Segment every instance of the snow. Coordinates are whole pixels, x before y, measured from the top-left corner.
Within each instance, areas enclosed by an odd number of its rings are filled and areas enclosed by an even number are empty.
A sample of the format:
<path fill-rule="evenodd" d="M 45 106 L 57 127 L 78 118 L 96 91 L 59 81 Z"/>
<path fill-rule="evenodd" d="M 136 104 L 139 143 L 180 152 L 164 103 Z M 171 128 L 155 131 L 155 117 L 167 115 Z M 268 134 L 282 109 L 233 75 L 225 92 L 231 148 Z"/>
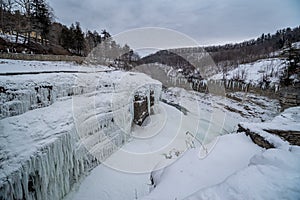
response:
<path fill-rule="evenodd" d="M 50 112 L 49 108 L 43 108 L 40 110 L 35 110 L 19 116 L 4 119 L 0 121 L 1 133 L 1 156 L 5 155 L 1 162 L 0 185 L 1 183 L 1 197 L 5 199 L 22 199 L 23 197 L 27 199 L 33 199 L 32 193 L 25 189 L 22 193 L 22 188 L 28 188 L 30 177 L 32 177 L 37 185 L 41 184 L 43 187 L 35 189 L 38 197 L 46 197 L 60 198 L 69 190 L 70 186 L 69 181 L 63 181 L 72 177 L 76 180 L 82 172 L 80 168 L 84 159 L 79 151 L 75 151 L 73 135 L 75 136 L 72 126 L 72 114 L 65 112 L 59 112 L 63 106 L 68 110 L 67 102 L 60 102 L 53 105 Z M 76 170 L 74 174 L 69 170 L 72 166 Z M 39 177 L 43 177 L 41 180 Z"/>
<path fill-rule="evenodd" d="M 149 174 L 135 174 L 117 171 L 110 168 L 104 165 L 99 165 L 80 183 L 80 187 L 73 190 L 64 200 L 76 200 L 91 199 L 89 200 L 98 199 L 104 200 L 119 199 L 136 199 L 144 196 L 149 193 Z"/>
<path fill-rule="evenodd" d="M 0 33 L 0 37 L 9 42 L 14 43 L 16 42 L 16 35 L 6 34 Z M 18 41 L 18 43 L 23 44 L 24 42 L 24 38 L 23 36 L 19 36 Z"/>
<path fill-rule="evenodd" d="M 300 176 L 299 168 L 300 148 L 285 143 L 279 138 L 275 139 L 280 149 L 263 149 L 254 144 L 248 137 L 241 133 L 233 133 L 238 123 L 254 128 L 261 132 L 266 128 L 278 128 L 299 131 L 299 107 L 289 109 L 274 118 L 279 108 L 278 101 L 248 93 L 238 92 L 228 94 L 229 98 L 189 91 L 179 88 L 169 88 L 160 95 L 161 83 L 143 74 L 130 72 L 123 72 L 100 66 L 96 68 L 83 67 L 68 63 L 58 62 L 6 61 L 1 64 L 3 72 L 40 72 L 54 70 L 58 72 L 26 75 L 0 76 L 0 86 L 6 90 L 1 93 L 0 148 L 0 197 L 11 199 L 34 199 L 34 195 L 41 199 L 61 199 L 73 188 L 72 192 L 65 199 L 159 199 L 250 199 L 296 199 L 300 196 L 298 188 Z M 150 91 L 154 91 L 156 106 L 149 108 L 152 115 L 145 120 L 142 126 L 131 126 L 134 114 L 133 103 L 134 94 L 141 94 L 149 97 Z M 151 173 L 156 187 L 148 185 Z M 187 142 L 193 141 L 196 148 L 191 148 Z M 31 188 L 32 181 L 41 188 Z M 166 103 L 159 102 L 160 96 Z M 70 71 L 67 73 L 57 73 L 60 71 Z M 186 131 L 191 132 L 190 136 L 186 135 Z"/>
<path fill-rule="evenodd" d="M 159 49 L 151 48 L 143 48 L 139 49 L 134 49 L 135 52 L 142 58 L 148 56 L 148 55 L 156 53 L 158 50 Z"/>
<path fill-rule="evenodd" d="M 161 102 L 155 113 L 150 118 L 150 123 L 141 127 L 135 126 L 134 125 L 132 134 L 133 138 L 118 151 L 112 155 L 100 165 L 94 169 L 91 173 L 80 185 L 80 187 L 69 194 L 66 199 L 97 199 L 97 197 L 101 197 L 101 199 L 118 199 L 122 197 L 122 199 L 134 199 L 136 195 L 139 197 L 143 196 L 149 193 L 149 174 L 159 162 L 165 161 L 165 157 L 161 154 L 167 153 L 174 147 L 181 148 L 182 152 L 186 148 L 183 135 L 176 135 L 178 126 L 174 126 L 174 122 L 179 124 L 181 117 L 181 113 L 176 109 Z M 174 143 L 169 145 L 170 139 L 176 137 Z M 148 135 L 154 133 L 157 133 L 154 135 Z M 167 113 L 169 114 L 167 118 Z"/>
<path fill-rule="evenodd" d="M 46 187 L 52 182 L 56 184 L 64 184 L 66 185 L 49 186 L 50 191 L 37 191 L 37 195 L 41 195 L 45 199 L 51 197 L 60 198 L 65 195 L 71 186 L 68 180 L 72 178 L 78 179 L 86 168 L 82 169 L 84 160 L 87 160 L 86 153 L 82 154 L 83 148 L 79 146 L 77 135 L 72 116 L 72 104 L 71 99 L 54 103 L 51 107 L 37 109 L 18 116 L 4 119 L 0 121 L 2 137 L 1 138 L 1 155 L 5 154 L 5 158 L 1 163 L 1 184 L 6 184 L 6 177 L 9 181 L 15 173 L 19 173 L 21 177 L 10 181 L 13 183 L 21 183 L 25 186 L 28 176 L 37 171 L 40 176 L 44 177 L 41 183 L 35 183 Z M 22 190 L 13 192 L 8 188 L 9 195 L 18 195 L 22 194 Z M 26 198 L 30 198 L 30 194 L 26 194 Z M 81 163 L 80 166 L 75 163 Z M 75 166 L 79 167 L 77 171 Z M 62 178 L 66 179 L 63 182 Z M 73 168 L 75 171 L 71 172 Z"/>
<path fill-rule="evenodd" d="M 280 78 L 280 76 L 285 68 L 285 61 L 281 59 L 277 58 L 272 58 L 268 59 L 265 59 L 256 61 L 256 62 L 238 65 L 238 67 L 232 70 L 228 71 L 225 75 L 225 79 L 229 80 L 234 79 L 237 77 L 239 77 L 247 83 L 249 83 L 253 85 L 259 85 L 263 79 L 262 80 L 263 76 L 268 76 L 270 81 L 270 84 L 274 86 L 279 84 Z M 209 79 L 216 80 L 222 80 L 223 78 L 223 73 L 219 73 L 219 74 L 214 75 Z"/>
<path fill-rule="evenodd" d="M 300 42 L 294 42 L 296 43 L 292 43 L 291 47 L 292 45 L 292 48 L 299 49 L 300 49 Z"/>
<path fill-rule="evenodd" d="M 259 147 L 252 143 L 249 138 L 242 134 L 230 134 L 219 137 L 218 141 L 209 155 L 203 159 L 198 158 L 200 149 L 192 149 L 188 151 L 179 159 L 173 164 L 165 168 L 159 178 L 154 180 L 157 185 L 148 197 L 142 199 L 166 199 L 164 200 L 173 199 L 183 199 L 193 193 L 200 189 L 212 186 L 216 184 L 220 183 L 233 173 L 244 168 L 248 165 L 250 158 L 261 151 Z"/>
<path fill-rule="evenodd" d="M 196 159 L 202 149 L 193 149 L 188 151 L 176 162 L 162 170 L 154 171 L 153 175 L 156 186 L 150 194 L 143 199 L 225 199 L 298 199 L 300 196 L 299 186 L 300 180 L 300 171 L 299 167 L 300 161 L 300 156 L 299 147 L 290 145 L 277 137 L 275 146 L 279 148 L 265 150 L 255 145 L 244 133 L 232 134 L 220 136 L 213 149 L 204 159 Z M 294 131 L 300 132 L 299 119 L 300 121 L 299 112 L 300 107 L 294 107 L 286 110 L 269 122 L 259 123 L 242 123 L 251 126 L 251 131 L 266 129 L 270 129 Z M 270 134 L 268 135 L 270 141 Z"/>
<path fill-rule="evenodd" d="M 141 127 L 135 126 L 131 129 L 133 138 L 118 151 L 111 155 L 105 162 L 94 169 L 89 176 L 81 182 L 79 186 L 75 189 L 67 196 L 66 200 L 89 199 L 135 199 L 150 198 L 164 199 L 173 193 L 187 196 L 198 190 L 201 185 L 204 187 L 206 183 L 212 185 L 222 182 L 230 175 L 241 169 L 245 168 L 249 162 L 250 158 L 262 150 L 243 134 L 239 134 L 223 135 L 233 131 L 238 122 L 243 121 L 261 121 L 261 115 L 264 120 L 271 119 L 277 106 L 277 102 L 264 97 L 256 96 L 252 94 L 234 93 L 232 95 L 243 100 L 243 103 L 234 100 L 216 96 L 203 94 L 185 90 L 180 88 L 170 88 L 162 93 L 162 99 L 182 106 L 188 110 L 186 114 L 173 107 L 161 102 L 153 114 L 145 122 Z M 186 151 L 187 147 L 186 142 L 187 138 L 186 131 L 189 131 L 196 135 L 203 143 L 204 148 L 195 140 L 196 149 Z M 181 166 L 185 165 L 190 168 L 184 170 L 183 176 L 179 176 L 177 180 L 171 179 L 168 181 L 165 177 L 176 177 L 179 173 L 171 173 L 167 176 L 164 172 L 176 165 L 181 162 Z M 241 110 L 245 105 L 249 106 L 249 112 L 264 112 L 264 114 L 252 115 L 246 115 L 242 116 L 238 113 L 233 113 L 223 108 L 225 104 Z M 156 180 L 165 186 L 156 193 L 155 190 L 160 187 L 160 183 L 154 190 L 149 184 L 150 180 L 150 173 L 155 169 L 155 174 L 152 173 Z M 211 161 L 205 165 L 208 169 L 201 168 L 200 163 L 204 163 L 207 159 Z M 215 170 L 211 180 L 208 171 L 210 168 Z M 200 183 L 203 175 L 206 181 Z M 186 191 L 180 190 L 180 186 L 186 188 Z M 189 189 L 191 182 L 196 184 Z M 178 158 L 176 152 L 182 153 Z M 194 164 L 204 170 L 200 171 Z M 204 147 L 209 151 L 206 154 Z M 188 178 L 184 178 L 186 174 Z M 197 175 L 199 171 L 201 174 Z"/>
<path fill-rule="evenodd" d="M 102 71 L 107 70 L 111 70 L 113 69 L 105 66 L 87 66 L 79 65 L 75 63 L 71 62 L 64 62 L 42 61 L 31 61 L 17 60 L 1 59 L 0 64 L 0 73 L 19 72 L 41 72 L 62 71 L 88 71 L 92 72 L 102 70 Z"/>
<path fill-rule="evenodd" d="M 271 130 L 275 130 L 284 132 L 288 131 L 292 131 L 296 132 L 300 130 L 300 107 L 293 107 L 287 109 L 279 115 L 275 117 L 275 118 L 268 122 L 262 123 L 256 123 L 244 122 L 240 123 L 240 126 L 253 132 L 261 136 L 276 147 L 278 148 L 282 148 L 289 149 L 289 143 L 280 139 L 280 137 L 269 133 L 266 131 Z"/>
<path fill-rule="evenodd" d="M 205 199 L 210 199 L 214 200 L 221 199 L 232 199 L 230 200 L 240 199 L 299 199 L 300 195 L 299 187 L 300 181 L 300 155 L 299 150 L 295 151 L 287 151 L 279 149 L 269 149 L 252 157 L 248 165 L 245 169 L 241 170 L 229 177 L 223 182 L 217 185 L 197 191 L 198 192 L 185 199 L 198 199 L 196 200 Z M 294 147 L 298 149 L 300 147 Z"/>
<path fill-rule="evenodd" d="M 10 73 L 8 72 L 20 73 L 20 75 L 10 76 L 0 75 L 0 88 L 4 88 L 5 91 L 0 93 L 0 119 L 21 114 L 30 110 L 42 107 L 49 106 L 59 98 L 97 91 L 107 92 L 115 90 L 130 102 L 133 99 L 128 99 L 128 97 L 133 96 L 132 91 L 138 89 L 138 87 L 149 84 L 145 88 L 149 88 L 153 82 L 156 86 L 161 84 L 157 81 L 152 80 L 144 74 L 132 73 L 125 73 L 111 68 L 100 66 L 93 67 L 89 66 L 78 66 L 71 63 L 61 62 L 48 62 L 26 61 L 16 61 L 4 60 L 2 64 L 0 64 L 1 73 Z M 21 74 L 24 72 L 39 72 L 36 74 Z M 152 87 L 156 94 L 160 94 L 156 87 Z M 118 103 L 119 98 L 115 98 L 114 103 Z M 155 99 L 159 99 L 159 96 L 155 95 Z M 50 71 L 55 73 L 42 73 Z M 69 73 L 59 73 L 63 71 Z"/>
<path fill-rule="evenodd" d="M 9 199 L 32 199 L 36 197 L 40 199 L 60 199 L 67 194 L 75 183 L 89 170 L 104 160 L 128 140 L 132 122 L 133 94 L 141 90 L 150 92 L 151 88 L 155 93 L 155 102 L 157 102 L 160 95 L 161 85 L 160 83 L 143 74 L 117 71 L 98 71 L 94 73 L 55 73 L 8 76 L 1 76 L 1 84 L 5 89 L 1 97 L 1 106 L 13 105 L 0 121 L 0 154 L 1 158 L 0 169 L 0 198 Z M 51 65 L 55 62 L 51 62 L 44 68 L 51 71 Z M 15 111 L 16 116 L 11 116 L 9 111 Z M 28 66 L 32 66 L 34 62 L 28 62 Z M 125 119 L 121 123 L 119 118 Z M 1 108 L 1 113 L 5 113 Z"/>

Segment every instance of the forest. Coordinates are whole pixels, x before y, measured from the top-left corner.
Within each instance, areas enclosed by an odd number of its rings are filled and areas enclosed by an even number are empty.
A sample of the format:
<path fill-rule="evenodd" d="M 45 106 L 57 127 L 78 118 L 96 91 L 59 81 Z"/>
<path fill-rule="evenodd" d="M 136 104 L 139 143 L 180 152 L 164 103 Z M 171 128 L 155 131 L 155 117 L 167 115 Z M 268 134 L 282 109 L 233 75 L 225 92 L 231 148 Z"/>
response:
<path fill-rule="evenodd" d="M 7 41 L 0 38 L 0 51 L 3 52 L 23 53 L 46 54 L 68 55 L 87 56 L 98 44 L 106 42 L 106 47 L 118 49 L 120 51 L 124 52 L 129 52 L 127 45 L 121 47 L 112 40 L 111 35 L 107 30 L 99 28 L 99 32 L 95 30 L 88 30 L 85 32 L 82 30 L 80 22 L 75 22 L 68 26 L 55 21 L 55 16 L 54 11 L 46 0 L 0 0 L 0 32 L 3 36 L 8 35 L 13 36 L 13 40 Z"/>

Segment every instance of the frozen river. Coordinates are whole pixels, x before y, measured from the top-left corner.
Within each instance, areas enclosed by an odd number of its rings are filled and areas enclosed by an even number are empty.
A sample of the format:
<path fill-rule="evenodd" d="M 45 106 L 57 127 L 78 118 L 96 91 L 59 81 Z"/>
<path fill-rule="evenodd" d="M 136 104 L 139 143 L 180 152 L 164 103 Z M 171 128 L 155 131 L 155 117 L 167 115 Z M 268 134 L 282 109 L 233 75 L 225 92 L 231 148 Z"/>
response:
<path fill-rule="evenodd" d="M 186 143 L 187 137 L 185 133 L 188 131 L 192 133 L 198 133 L 197 137 L 203 140 L 212 141 L 218 133 L 222 132 L 223 128 L 216 124 L 224 124 L 224 120 L 225 116 L 219 113 L 219 122 L 207 111 L 202 110 L 198 112 L 194 110 L 185 115 L 177 109 L 171 106 L 161 102 L 159 107 L 155 110 L 155 114 L 148 119 L 145 126 L 139 127 L 133 127 L 133 139 L 121 149 L 115 153 L 102 164 L 95 168 L 91 172 L 80 184 L 80 185 L 69 194 L 66 199 L 70 200 L 97 199 L 105 200 L 106 199 L 135 199 L 149 194 L 150 172 L 155 169 L 163 167 L 172 162 L 177 159 L 170 159 L 166 160 L 165 155 L 173 151 L 184 152 L 186 149 Z M 232 129 L 232 126 L 224 129 Z"/>

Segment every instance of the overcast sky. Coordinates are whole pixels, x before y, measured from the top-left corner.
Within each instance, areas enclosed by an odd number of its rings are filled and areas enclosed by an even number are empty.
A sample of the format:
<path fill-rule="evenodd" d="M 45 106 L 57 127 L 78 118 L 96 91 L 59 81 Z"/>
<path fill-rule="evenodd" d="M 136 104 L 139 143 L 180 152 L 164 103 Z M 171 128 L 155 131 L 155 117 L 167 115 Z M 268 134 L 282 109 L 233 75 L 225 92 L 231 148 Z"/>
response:
<path fill-rule="evenodd" d="M 72 23 L 76 21 L 80 22 L 84 31 L 87 29 L 100 31 L 104 29 L 108 30 L 113 35 L 133 28 L 150 27 L 159 27 L 173 29 L 189 36 L 198 41 L 200 45 L 217 44 L 223 44 L 229 42 L 238 42 L 248 39 L 255 38 L 263 33 L 273 33 L 277 30 L 282 28 L 300 26 L 300 0 L 49 0 L 50 6 L 54 9 L 54 13 L 57 18 L 56 20 L 68 26 Z"/>

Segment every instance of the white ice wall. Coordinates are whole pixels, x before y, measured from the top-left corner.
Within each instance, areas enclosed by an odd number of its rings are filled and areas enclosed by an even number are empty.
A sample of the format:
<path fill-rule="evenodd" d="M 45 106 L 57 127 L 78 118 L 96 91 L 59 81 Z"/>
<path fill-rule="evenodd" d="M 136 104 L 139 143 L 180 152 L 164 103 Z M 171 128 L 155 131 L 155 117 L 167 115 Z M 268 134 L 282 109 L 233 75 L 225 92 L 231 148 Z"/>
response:
<path fill-rule="evenodd" d="M 0 199 L 60 199 L 65 196 L 76 182 L 89 170 L 103 161 L 122 146 L 130 136 L 130 132 L 133 116 L 133 97 L 127 96 L 134 93 L 139 87 L 132 87 L 138 85 L 139 75 L 130 76 L 131 83 L 127 80 L 123 83 L 118 83 L 124 73 L 117 76 L 89 75 L 82 77 L 76 78 L 76 85 L 73 81 L 56 82 L 48 78 L 49 85 L 53 86 L 50 101 L 47 101 L 49 93 L 48 87 L 40 87 L 39 81 L 34 80 L 34 87 L 24 86 L 27 80 L 16 80 L 14 84 L 4 85 L 8 89 L 15 85 L 17 95 L 12 98 L 1 99 L 4 105 L 13 104 L 12 109 L 17 114 L 24 114 L 0 120 L 0 130 L 1 134 L 0 141 L 0 165 Z M 156 81 L 142 88 L 147 90 L 154 89 L 156 103 L 158 103 L 161 87 Z M 36 100 L 38 96 L 45 101 L 44 108 L 33 109 L 38 104 Z M 73 96 L 68 98 L 57 98 L 69 95 Z M 147 80 L 144 76 L 140 76 L 140 80 Z M 124 120 L 119 124 L 118 116 Z M 33 87 L 41 88 L 38 92 Z M 111 100 L 114 99 L 114 106 Z M 20 103 L 11 103 L 16 101 Z M 12 115 L 8 114 L 2 117 Z M 126 87 L 120 86 L 125 84 Z"/>

